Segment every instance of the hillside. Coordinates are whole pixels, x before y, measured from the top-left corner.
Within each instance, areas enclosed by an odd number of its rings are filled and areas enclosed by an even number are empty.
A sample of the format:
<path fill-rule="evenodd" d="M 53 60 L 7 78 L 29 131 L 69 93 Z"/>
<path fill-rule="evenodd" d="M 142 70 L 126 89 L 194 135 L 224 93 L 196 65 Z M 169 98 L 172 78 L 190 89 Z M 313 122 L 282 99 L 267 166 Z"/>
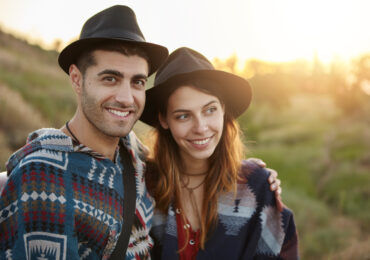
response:
<path fill-rule="evenodd" d="M 219 68 L 235 72 L 250 79 L 254 95 L 251 107 L 239 120 L 246 137 L 246 143 L 249 150 L 248 156 L 262 158 L 270 168 L 276 169 L 282 182 L 284 202 L 295 212 L 295 220 L 299 231 L 301 259 L 370 259 L 370 95 L 366 93 L 366 84 L 370 85 L 370 55 L 365 55 L 354 60 L 349 70 L 337 63 L 326 69 L 316 60 L 313 64 L 303 61 L 281 64 L 273 64 L 260 61 L 247 61 L 244 71 L 236 71 L 235 66 L 235 56 L 226 61 L 214 60 L 215 65 Z M 29 132 L 41 127 L 60 127 L 72 116 L 75 109 L 75 98 L 67 77 L 58 66 L 57 61 L 58 52 L 47 51 L 7 34 L 0 32 L 0 170 L 5 170 L 5 162 L 11 153 L 23 145 Z M 139 123 L 135 128 L 141 137 L 147 136 L 148 129 Z"/>
<path fill-rule="evenodd" d="M 75 106 L 74 95 L 66 77 L 58 67 L 57 62 L 57 57 L 58 53 L 54 51 L 45 51 L 38 46 L 30 45 L 25 41 L 17 39 L 11 35 L 0 32 L 0 109 L 1 113 L 0 120 L 0 144 L 1 148 L 0 157 L 0 170 L 4 170 L 4 163 L 10 153 L 23 145 L 28 133 L 37 128 L 50 126 L 59 127 L 70 117 L 74 110 Z"/>

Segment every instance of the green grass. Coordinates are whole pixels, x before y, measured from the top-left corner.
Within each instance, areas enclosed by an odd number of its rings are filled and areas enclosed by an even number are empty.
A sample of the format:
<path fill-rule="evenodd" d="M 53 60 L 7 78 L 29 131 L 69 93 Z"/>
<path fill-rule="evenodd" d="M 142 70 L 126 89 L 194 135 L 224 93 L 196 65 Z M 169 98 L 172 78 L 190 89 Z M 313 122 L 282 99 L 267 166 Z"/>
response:
<path fill-rule="evenodd" d="M 269 168 L 277 170 L 282 183 L 284 203 L 293 210 L 299 234 L 301 259 L 351 259 L 369 259 L 370 251 L 369 243 L 370 239 L 370 113 L 370 97 L 364 96 L 354 102 L 363 102 L 354 107 L 363 109 L 346 111 L 346 104 L 354 101 L 339 93 L 331 92 L 343 85 L 333 84 L 330 74 L 322 71 L 319 78 L 311 73 L 308 68 L 297 63 L 274 69 L 263 75 L 257 75 L 250 81 L 253 88 L 254 97 L 250 109 L 238 119 L 246 137 L 246 143 L 249 150 L 248 156 L 258 157 L 264 160 Z M 0 170 L 5 170 L 4 163 L 13 151 L 23 145 L 28 132 L 40 127 L 59 127 L 73 115 L 76 106 L 74 94 L 67 77 L 57 66 L 57 52 L 47 52 L 36 46 L 31 46 L 26 43 L 0 33 L 0 85 L 12 90 L 21 96 L 15 105 L 13 98 L 5 100 L 0 92 Z M 147 128 L 139 123 L 134 127 L 139 136 L 148 138 Z M 364 70 L 365 78 L 370 76 L 368 70 Z M 150 77 L 148 85 L 152 84 L 154 77 Z M 259 66 L 264 66 L 262 61 Z"/>
<path fill-rule="evenodd" d="M 302 259 L 335 259 L 336 255 L 355 241 L 360 241 L 359 236 L 367 237 L 369 233 L 370 205 L 370 167 L 369 159 L 370 143 L 368 132 L 369 126 L 368 121 L 355 118 L 343 118 L 340 111 L 330 99 L 320 96 L 306 96 L 298 95 L 292 97 L 290 106 L 276 109 L 266 103 L 256 107 L 241 117 L 239 121 L 245 133 L 250 156 L 261 158 L 266 162 L 268 167 L 276 169 L 282 182 L 283 194 L 283 200 L 294 212 L 299 233 L 301 254 Z"/>
<path fill-rule="evenodd" d="M 280 178 L 283 180 L 283 187 L 296 187 L 311 197 L 316 197 L 316 191 L 314 181 L 310 173 L 310 162 L 313 156 L 313 150 L 309 151 L 306 147 L 283 147 L 277 144 L 271 145 L 267 145 L 257 144 L 255 149 L 250 148 L 252 157 L 262 158 L 267 164 L 269 168 L 277 169 Z"/>
<path fill-rule="evenodd" d="M 340 251 L 346 243 L 350 242 L 352 237 L 356 234 L 356 226 L 352 223 L 341 223 L 341 221 L 336 220 L 337 216 L 333 213 L 331 208 L 326 205 L 325 201 L 311 198 L 302 192 L 298 187 L 284 189 L 282 196 L 283 200 L 294 212 L 295 221 L 297 226 L 300 243 L 300 251 L 302 259 L 326 259 L 324 256 L 330 255 L 330 253 Z"/>

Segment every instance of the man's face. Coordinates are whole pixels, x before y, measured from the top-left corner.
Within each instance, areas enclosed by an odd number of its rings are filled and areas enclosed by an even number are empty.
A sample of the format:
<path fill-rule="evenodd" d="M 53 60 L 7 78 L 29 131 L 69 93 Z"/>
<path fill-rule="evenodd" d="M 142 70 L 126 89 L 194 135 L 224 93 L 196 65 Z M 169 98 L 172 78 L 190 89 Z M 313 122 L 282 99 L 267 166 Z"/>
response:
<path fill-rule="evenodd" d="M 145 87 L 148 75 L 148 64 L 145 59 L 136 55 L 131 56 L 127 56 L 118 52 L 104 51 L 98 50 L 93 52 L 96 64 L 87 68 L 82 83 L 82 87 L 80 95 L 80 104 L 83 114 L 91 125 L 94 131 L 98 131 L 107 136 L 112 137 L 119 137 L 126 136 L 131 130 L 136 121 L 138 120 L 143 110 L 145 102 Z"/>

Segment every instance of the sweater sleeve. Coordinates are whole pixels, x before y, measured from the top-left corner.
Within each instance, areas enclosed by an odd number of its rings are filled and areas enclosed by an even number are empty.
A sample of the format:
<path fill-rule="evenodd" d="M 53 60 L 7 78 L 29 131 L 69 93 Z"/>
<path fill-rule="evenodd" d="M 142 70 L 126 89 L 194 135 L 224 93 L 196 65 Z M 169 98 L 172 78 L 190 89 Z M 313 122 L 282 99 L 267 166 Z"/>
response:
<path fill-rule="evenodd" d="M 0 259 L 35 259 L 39 257 L 47 259 L 79 259 L 77 241 L 76 237 L 73 230 L 73 210 L 68 204 L 69 198 L 71 191 L 66 190 L 66 185 L 62 170 L 50 164 L 35 161 L 25 164 L 20 163 L 12 172 L 2 192 L 0 199 Z"/>
<path fill-rule="evenodd" d="M 256 165 L 252 165 L 244 162 L 242 170 L 243 174 L 246 178 L 247 184 L 256 196 L 257 206 L 256 210 L 259 220 L 259 224 L 261 229 L 256 250 L 256 259 L 279 259 L 294 260 L 299 259 L 298 248 L 298 238 L 293 213 L 289 208 L 282 204 L 282 209 L 280 209 L 278 197 L 276 198 L 275 193 L 270 191 L 267 179 L 270 176 L 267 170 Z"/>
<path fill-rule="evenodd" d="M 286 208 L 284 208 L 282 214 L 284 220 L 285 234 L 284 242 L 281 249 L 280 256 L 282 259 L 291 260 L 295 259 L 299 259 L 298 240 L 298 236 L 294 220 L 293 214 Z"/>

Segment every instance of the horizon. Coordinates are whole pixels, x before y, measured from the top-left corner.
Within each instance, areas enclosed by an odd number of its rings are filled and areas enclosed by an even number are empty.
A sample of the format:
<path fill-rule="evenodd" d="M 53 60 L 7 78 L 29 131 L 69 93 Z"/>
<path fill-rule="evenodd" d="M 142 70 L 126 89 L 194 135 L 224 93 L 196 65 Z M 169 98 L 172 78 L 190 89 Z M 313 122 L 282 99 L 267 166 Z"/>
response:
<path fill-rule="evenodd" d="M 58 40 L 63 48 L 77 37 L 84 22 L 94 14 L 110 6 L 117 4 L 127 5 L 134 10 L 143 33 L 148 41 L 166 46 L 170 52 L 179 47 L 186 46 L 194 49 L 202 53 L 211 60 L 217 58 L 224 60 L 235 55 L 239 62 L 254 59 L 275 63 L 281 63 L 302 60 L 313 61 L 317 59 L 326 65 L 335 60 L 347 62 L 363 54 L 370 53 L 370 35 L 364 33 L 370 23 L 370 18 L 366 14 L 370 3 L 359 0 L 345 0 L 337 1 L 329 0 L 322 3 L 318 0 L 296 2 L 292 0 L 281 0 L 278 4 L 272 0 L 252 0 L 213 1 L 209 0 L 199 3 L 194 0 L 189 1 L 185 4 L 162 0 L 155 3 L 140 1 L 109 0 L 105 1 L 91 1 L 86 5 L 87 1 L 72 2 L 71 0 L 59 1 L 35 0 L 31 2 L 24 0 L 15 0 L 10 2 L 0 1 L 0 27 L 3 31 L 25 39 L 32 44 L 36 44 L 46 49 L 52 49 Z M 58 10 L 62 16 L 55 15 L 54 10 Z M 166 12 L 161 9 L 166 5 Z"/>

